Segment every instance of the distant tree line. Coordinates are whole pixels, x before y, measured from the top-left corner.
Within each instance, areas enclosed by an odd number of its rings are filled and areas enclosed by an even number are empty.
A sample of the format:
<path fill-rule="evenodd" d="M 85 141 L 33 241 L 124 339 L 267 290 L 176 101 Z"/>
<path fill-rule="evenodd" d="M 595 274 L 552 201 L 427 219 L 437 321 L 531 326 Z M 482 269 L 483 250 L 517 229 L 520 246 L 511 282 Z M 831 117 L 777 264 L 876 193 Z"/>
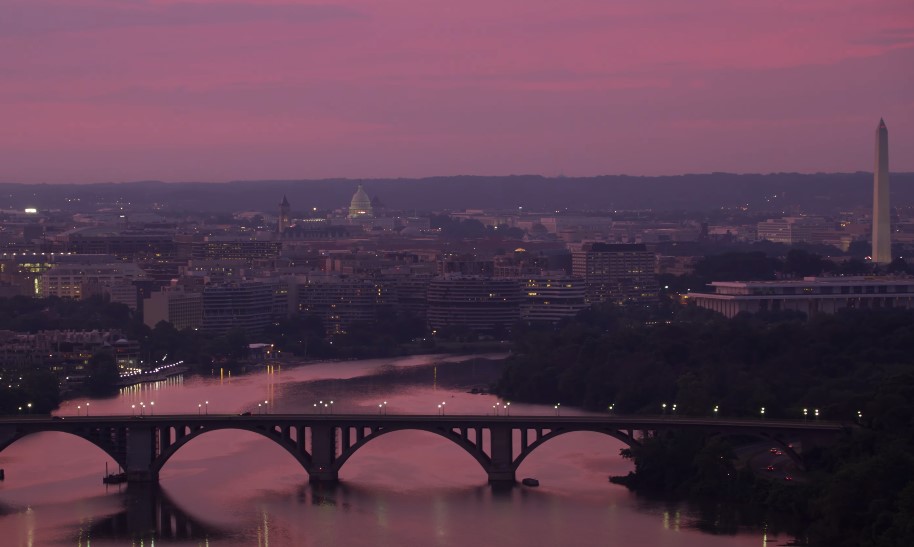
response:
<path fill-rule="evenodd" d="M 740 500 L 752 499 L 772 507 L 789 510 L 810 521 L 809 538 L 827 545 L 914 545 L 914 310 L 847 310 L 834 315 L 805 316 L 788 313 L 725 318 L 688 307 L 654 319 L 637 318 L 613 308 L 591 310 L 555 329 L 531 329 L 516 333 L 513 354 L 496 389 L 506 399 L 551 404 L 576 405 L 589 409 L 620 413 L 651 414 L 672 413 L 672 403 L 682 415 L 713 416 L 715 406 L 721 416 L 759 417 L 762 406 L 766 417 L 803 419 L 803 409 L 818 408 L 822 419 L 857 421 L 863 426 L 833 446 L 805 453 L 813 471 L 807 484 L 791 486 L 759 480 L 734 468 L 730 444 L 682 433 L 655 438 L 624 453 L 635 461 L 636 473 L 626 481 L 634 489 Z"/>

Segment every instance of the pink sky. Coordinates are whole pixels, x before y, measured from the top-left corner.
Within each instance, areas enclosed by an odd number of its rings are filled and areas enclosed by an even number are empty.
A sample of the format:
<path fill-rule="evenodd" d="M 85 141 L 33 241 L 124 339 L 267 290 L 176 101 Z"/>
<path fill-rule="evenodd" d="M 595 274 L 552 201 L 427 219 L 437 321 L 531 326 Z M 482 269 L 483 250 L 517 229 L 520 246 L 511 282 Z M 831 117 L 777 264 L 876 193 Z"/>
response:
<path fill-rule="evenodd" d="M 892 171 L 914 171 L 914 2 L 906 0 L 346 0 L 2 0 L 0 30 L 0 182 L 88 182 L 154 179 L 169 181 L 351 177 L 412 177 L 465 174 L 648 175 L 719 171 L 742 172 L 872 171 L 874 131 L 881 115 L 889 127 Z"/>

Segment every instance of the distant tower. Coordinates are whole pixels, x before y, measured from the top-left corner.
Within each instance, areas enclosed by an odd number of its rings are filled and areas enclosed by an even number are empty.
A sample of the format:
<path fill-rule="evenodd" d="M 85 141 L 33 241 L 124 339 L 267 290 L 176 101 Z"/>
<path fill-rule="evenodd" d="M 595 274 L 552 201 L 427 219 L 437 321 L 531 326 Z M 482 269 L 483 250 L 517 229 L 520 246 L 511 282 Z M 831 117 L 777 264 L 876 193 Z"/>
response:
<path fill-rule="evenodd" d="M 277 229 L 277 234 L 282 235 L 290 225 L 290 204 L 285 194 L 279 208 L 279 215 Z"/>
<path fill-rule="evenodd" d="M 884 121 L 881 118 L 876 134 L 874 180 L 873 215 L 872 242 L 872 262 L 880 264 L 889 264 L 892 260 L 889 197 L 888 136 L 887 129 Z"/>

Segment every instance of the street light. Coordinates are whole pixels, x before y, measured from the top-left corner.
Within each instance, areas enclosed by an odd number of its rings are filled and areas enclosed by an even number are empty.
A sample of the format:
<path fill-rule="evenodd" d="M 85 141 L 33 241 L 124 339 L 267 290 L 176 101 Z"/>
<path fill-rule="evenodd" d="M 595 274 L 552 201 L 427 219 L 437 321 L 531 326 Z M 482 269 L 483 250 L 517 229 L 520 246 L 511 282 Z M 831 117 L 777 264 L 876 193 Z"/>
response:
<path fill-rule="evenodd" d="M 333 406 L 334 402 L 332 399 L 329 403 L 329 413 L 332 414 L 333 412 Z"/>
<path fill-rule="evenodd" d="M 672 406 L 672 414 L 675 415 L 676 413 L 677 408 L 677 404 L 674 403 Z"/>
<path fill-rule="evenodd" d="M 608 404 L 608 413 L 611 415 L 615 414 L 614 413 L 614 404 L 610 404 L 609 406 Z"/>
<path fill-rule="evenodd" d="M 442 405 L 440 404 L 438 404 L 437 407 L 438 411 L 438 415 L 443 415 Z"/>
<path fill-rule="evenodd" d="M 819 409 L 814 409 L 814 412 L 815 420 L 818 421 L 819 415 Z"/>
<path fill-rule="evenodd" d="M 132 411 L 132 415 L 135 416 L 136 414 L 136 405 L 134 404 L 131 405 Z"/>
<path fill-rule="evenodd" d="M 556 416 L 559 416 L 560 414 L 560 403 L 557 403 L 554 408 Z"/>
<path fill-rule="evenodd" d="M 262 414 L 262 404 L 260 403 L 258 403 L 258 414 Z"/>
<path fill-rule="evenodd" d="M 445 415 L 445 408 L 446 402 L 442 401 L 440 405 L 441 410 L 441 414 L 442 416 Z"/>
<path fill-rule="evenodd" d="M 205 401 L 205 414 L 208 415 L 208 401 Z"/>
<path fill-rule="evenodd" d="M 665 412 L 667 405 L 665 402 L 661 404 L 662 410 L 662 415 L 665 415 Z"/>
<path fill-rule="evenodd" d="M 89 416 L 89 409 L 90 403 L 88 402 L 87 401 L 85 405 L 86 407 L 86 416 Z"/>
<path fill-rule="evenodd" d="M 29 403 L 27 403 L 28 411 L 29 415 L 31 412 L 32 404 L 30 401 Z"/>
<path fill-rule="evenodd" d="M 141 415 L 145 415 L 145 404 L 144 402 L 140 402 L 141 410 Z"/>
<path fill-rule="evenodd" d="M 198 403 L 198 415 L 202 414 L 202 404 Z"/>
<path fill-rule="evenodd" d="M 718 417 L 719 409 L 719 405 L 715 405 L 713 408 L 713 415 L 715 419 Z"/>
<path fill-rule="evenodd" d="M 761 407 L 760 412 L 761 419 L 764 419 L 765 415 L 765 407 Z"/>
<path fill-rule="evenodd" d="M 81 405 L 78 405 L 77 407 L 78 411 L 77 415 L 80 416 L 81 414 Z"/>
<path fill-rule="evenodd" d="M 511 403 L 510 402 L 506 402 L 504 406 L 505 410 L 505 413 L 508 417 L 510 414 L 510 408 L 509 408 Z"/>
<path fill-rule="evenodd" d="M 150 405 L 151 415 L 154 415 L 154 402 L 150 402 Z"/>

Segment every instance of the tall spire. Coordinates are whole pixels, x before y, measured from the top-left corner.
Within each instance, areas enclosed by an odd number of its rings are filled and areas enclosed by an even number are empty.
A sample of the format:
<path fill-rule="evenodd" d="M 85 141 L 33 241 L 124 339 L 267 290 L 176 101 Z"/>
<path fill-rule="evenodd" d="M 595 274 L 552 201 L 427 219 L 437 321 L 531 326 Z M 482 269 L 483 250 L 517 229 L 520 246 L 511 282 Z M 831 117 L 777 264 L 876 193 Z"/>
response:
<path fill-rule="evenodd" d="M 888 134 L 884 120 L 880 119 L 879 125 L 876 131 L 874 176 L 872 247 L 872 262 L 879 264 L 887 264 L 892 261 L 891 248 L 891 236 L 889 194 Z"/>
<path fill-rule="evenodd" d="M 279 216 L 277 224 L 277 233 L 280 237 L 290 225 L 290 204 L 285 194 L 282 201 L 279 206 Z"/>

